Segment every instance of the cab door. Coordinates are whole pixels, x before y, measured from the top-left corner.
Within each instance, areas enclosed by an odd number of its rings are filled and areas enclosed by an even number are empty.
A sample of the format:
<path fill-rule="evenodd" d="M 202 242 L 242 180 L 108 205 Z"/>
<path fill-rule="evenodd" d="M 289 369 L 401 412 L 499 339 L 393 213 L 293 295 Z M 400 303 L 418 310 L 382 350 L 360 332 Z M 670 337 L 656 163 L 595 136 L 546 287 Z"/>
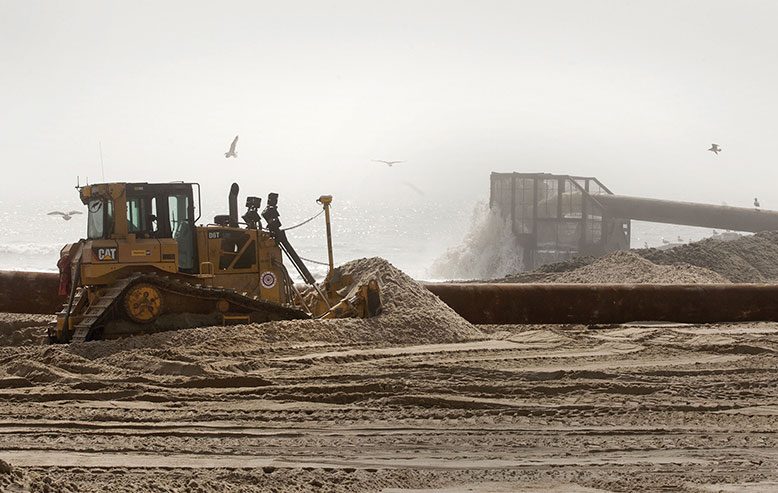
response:
<path fill-rule="evenodd" d="M 177 242 L 178 254 L 178 269 L 183 272 L 191 273 L 196 272 L 197 265 L 196 258 L 196 250 L 193 219 L 193 205 L 190 196 L 184 193 L 172 194 L 166 197 L 167 223 L 171 237 Z"/>
<path fill-rule="evenodd" d="M 158 204 L 156 198 L 145 195 L 128 194 L 126 201 L 126 211 L 128 234 L 134 235 L 134 240 L 130 239 L 127 244 L 126 248 L 119 248 L 120 262 L 127 263 L 142 263 L 159 264 L 163 263 L 162 246 L 158 237 L 158 226 L 155 220 Z"/>

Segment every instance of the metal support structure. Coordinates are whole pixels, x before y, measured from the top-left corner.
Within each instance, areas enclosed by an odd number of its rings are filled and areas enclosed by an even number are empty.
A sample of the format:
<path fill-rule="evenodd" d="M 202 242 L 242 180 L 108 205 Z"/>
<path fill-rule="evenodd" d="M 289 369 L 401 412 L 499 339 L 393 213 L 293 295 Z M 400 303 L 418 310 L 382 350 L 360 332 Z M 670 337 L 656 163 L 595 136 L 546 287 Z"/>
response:
<path fill-rule="evenodd" d="M 498 208 L 505 219 L 510 219 L 513 232 L 523 251 L 523 264 L 527 271 L 544 264 L 565 260 L 575 255 L 601 256 L 613 251 L 630 248 L 631 220 L 683 225 L 725 230 L 754 232 L 778 230 L 778 211 L 746 207 L 735 207 L 615 195 L 595 177 L 588 177 L 542 173 L 514 173 L 492 173 L 490 177 L 490 206 Z"/>
<path fill-rule="evenodd" d="M 323 195 L 316 201 L 323 205 L 325 213 L 326 234 L 329 268 L 330 272 L 334 270 L 334 262 L 332 240 L 330 216 L 330 206 L 332 202 L 332 196 L 328 195 Z"/>

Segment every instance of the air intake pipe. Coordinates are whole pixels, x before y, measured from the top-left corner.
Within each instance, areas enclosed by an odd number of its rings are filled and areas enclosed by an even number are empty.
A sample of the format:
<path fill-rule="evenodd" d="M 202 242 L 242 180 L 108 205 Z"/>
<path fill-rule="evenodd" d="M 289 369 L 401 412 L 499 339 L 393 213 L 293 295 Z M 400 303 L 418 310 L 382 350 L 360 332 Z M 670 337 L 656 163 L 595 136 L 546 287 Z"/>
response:
<path fill-rule="evenodd" d="M 239 227 L 238 218 L 238 204 L 237 199 L 239 191 L 239 187 L 237 183 L 233 183 L 230 189 L 229 198 L 229 227 Z"/>

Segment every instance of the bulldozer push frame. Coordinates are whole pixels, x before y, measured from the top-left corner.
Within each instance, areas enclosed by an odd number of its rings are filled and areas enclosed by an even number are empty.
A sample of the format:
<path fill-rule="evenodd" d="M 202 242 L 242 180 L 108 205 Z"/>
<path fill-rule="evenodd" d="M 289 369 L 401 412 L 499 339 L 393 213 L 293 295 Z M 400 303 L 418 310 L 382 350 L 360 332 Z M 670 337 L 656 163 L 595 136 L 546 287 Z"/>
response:
<path fill-rule="evenodd" d="M 229 214 L 215 216 L 212 223 L 200 226 L 200 186 L 196 183 L 175 182 L 171 183 L 104 183 L 77 187 L 81 200 L 87 207 L 87 237 L 62 249 L 58 266 L 60 270 L 59 294 L 66 297 L 66 302 L 57 315 L 56 325 L 49 330 L 49 342 L 79 342 L 190 327 L 293 319 L 373 316 L 380 311 L 380 292 L 376 279 L 359 286 L 351 286 L 354 280 L 334 269 L 329 219 L 331 196 L 320 196 L 318 201 L 326 212 L 329 271 L 323 282 L 318 284 L 287 238 L 278 212 L 278 194 L 270 193 L 265 208 L 260 215 L 261 199 L 250 195 L 246 201 L 246 212 L 239 221 L 237 203 L 239 187 L 233 183 L 229 195 Z M 296 286 L 284 264 L 285 255 L 305 282 L 305 286 Z M 197 208 L 194 203 L 197 188 Z"/>

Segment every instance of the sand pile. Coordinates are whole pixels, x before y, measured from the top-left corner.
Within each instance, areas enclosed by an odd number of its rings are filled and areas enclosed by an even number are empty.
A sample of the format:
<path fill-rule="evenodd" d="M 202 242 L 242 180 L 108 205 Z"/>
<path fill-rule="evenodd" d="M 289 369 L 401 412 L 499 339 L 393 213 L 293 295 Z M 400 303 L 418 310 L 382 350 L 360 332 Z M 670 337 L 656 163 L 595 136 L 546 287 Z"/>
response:
<path fill-rule="evenodd" d="M 680 284 L 703 283 L 728 283 L 727 279 L 713 271 L 687 264 L 667 265 L 658 265 L 631 251 L 618 251 L 596 260 L 592 263 L 573 270 L 559 273 L 552 278 L 553 282 L 568 283 L 657 283 Z"/>
<path fill-rule="evenodd" d="M 356 285 L 367 282 L 371 277 L 379 280 L 383 307 L 381 315 L 371 320 L 385 327 L 380 330 L 388 337 L 393 333 L 405 334 L 406 337 L 422 337 L 430 341 L 447 341 L 467 339 L 479 334 L 477 330 L 437 297 L 419 283 L 382 258 L 366 258 L 349 262 L 341 267 L 342 273 L 353 275 Z"/>
<path fill-rule="evenodd" d="M 702 274 L 700 280 L 694 280 L 701 271 L 689 271 L 689 265 L 714 272 L 730 282 L 747 283 L 778 282 L 778 232 L 764 232 L 727 241 L 712 238 L 664 250 L 654 248 L 629 250 L 634 254 L 661 266 L 674 266 L 678 272 L 657 273 L 661 277 L 667 275 L 668 281 L 623 281 L 626 282 L 722 282 L 708 273 Z M 544 265 L 534 271 L 519 273 L 495 280 L 495 282 L 609 282 L 607 281 L 574 281 L 579 276 L 569 273 L 597 264 L 602 269 L 608 269 L 606 258 L 618 262 L 625 259 L 610 255 L 599 259 L 592 257 L 579 257 L 566 261 Z M 676 276 L 680 280 L 672 280 Z"/>
<path fill-rule="evenodd" d="M 724 242 L 713 239 L 708 239 L 667 250 L 649 249 L 636 250 L 640 255 L 655 263 L 668 265 L 682 262 L 715 271 L 733 282 L 778 282 L 778 232 L 764 232 L 730 241 Z"/>

